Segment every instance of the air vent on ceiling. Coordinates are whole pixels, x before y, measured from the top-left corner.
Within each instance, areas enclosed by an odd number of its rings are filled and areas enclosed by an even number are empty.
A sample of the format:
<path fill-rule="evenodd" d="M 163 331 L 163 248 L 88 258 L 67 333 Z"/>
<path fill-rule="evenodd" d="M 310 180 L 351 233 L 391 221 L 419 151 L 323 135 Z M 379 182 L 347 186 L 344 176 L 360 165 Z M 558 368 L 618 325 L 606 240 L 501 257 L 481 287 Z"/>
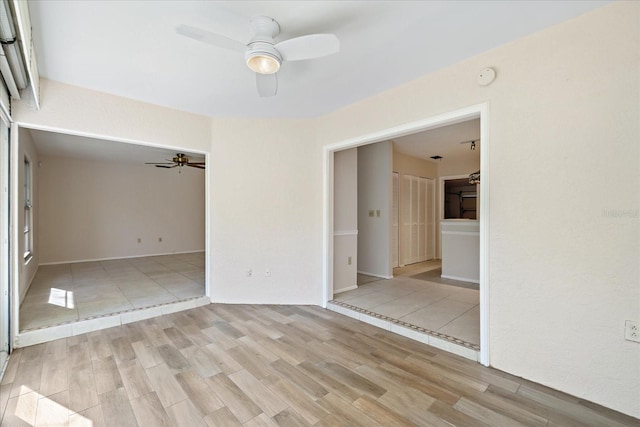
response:
<path fill-rule="evenodd" d="M 429 157 L 434 160 L 439 160 L 443 158 L 442 156 L 437 155 Z"/>

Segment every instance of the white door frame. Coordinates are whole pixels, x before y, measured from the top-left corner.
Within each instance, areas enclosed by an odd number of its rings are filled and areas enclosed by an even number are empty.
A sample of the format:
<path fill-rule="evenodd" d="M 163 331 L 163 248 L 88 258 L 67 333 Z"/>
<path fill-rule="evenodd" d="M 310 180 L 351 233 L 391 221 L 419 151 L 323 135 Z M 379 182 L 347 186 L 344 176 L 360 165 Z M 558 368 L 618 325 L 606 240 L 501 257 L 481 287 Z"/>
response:
<path fill-rule="evenodd" d="M 11 165 L 10 169 L 12 185 L 10 199 L 10 203 L 12 207 L 10 215 L 12 223 L 16 225 L 19 212 L 17 198 L 19 193 L 18 182 L 19 161 L 18 154 L 18 133 L 20 128 L 31 129 L 59 133 L 74 136 L 78 136 L 136 145 L 174 150 L 177 152 L 184 151 L 205 156 L 205 163 L 210 164 L 210 152 L 196 149 L 158 144 L 150 142 L 109 136 L 48 126 L 37 125 L 21 122 L 13 122 L 11 129 Z M 11 342 L 15 343 L 20 338 L 19 325 L 19 310 L 20 306 L 19 285 L 20 278 L 19 259 L 21 255 L 16 252 L 16 244 L 11 250 L 11 255 L 14 271 L 10 284 L 13 295 L 11 311 Z M 210 195 L 210 180 L 211 168 L 205 168 L 205 175 L 205 296 L 211 299 L 211 277 L 210 256 L 211 252 Z M 16 227 L 12 228 L 12 238 L 14 242 L 18 242 L 19 232 Z"/>
<path fill-rule="evenodd" d="M 481 191 L 480 210 L 480 363 L 486 366 L 490 366 L 489 331 L 489 202 L 490 198 L 489 181 L 489 158 L 488 103 L 482 103 L 417 121 L 408 123 L 348 139 L 325 146 L 323 152 L 323 253 L 322 307 L 326 307 L 333 294 L 333 209 L 334 187 L 333 179 L 334 159 L 334 152 L 391 139 L 427 130 L 433 128 L 457 123 L 476 118 L 480 119 L 481 140 L 480 149 L 482 178 L 480 184 Z"/>
<path fill-rule="evenodd" d="M 5 113 L 3 109 L 0 109 L 0 123 L 6 128 L 4 129 L 6 140 L 0 142 L 0 198 L 2 198 L 0 204 L 2 211 L 0 211 L 0 329 L 0 378 L 2 378 L 12 345 L 10 330 L 9 330 L 11 323 L 10 318 L 11 308 L 10 275 L 16 273 L 10 273 L 11 269 L 10 256 L 10 246 L 9 242 L 10 232 L 9 228 L 10 224 L 9 219 L 9 173 L 10 155 L 9 151 L 10 143 L 9 139 L 10 119 Z"/>

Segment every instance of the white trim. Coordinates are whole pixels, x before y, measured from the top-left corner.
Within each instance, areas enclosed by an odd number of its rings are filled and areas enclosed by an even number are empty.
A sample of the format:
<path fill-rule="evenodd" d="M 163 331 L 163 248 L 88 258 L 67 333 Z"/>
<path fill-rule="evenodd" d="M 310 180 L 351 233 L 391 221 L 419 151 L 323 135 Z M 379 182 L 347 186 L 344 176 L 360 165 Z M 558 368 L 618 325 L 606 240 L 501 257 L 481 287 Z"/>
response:
<path fill-rule="evenodd" d="M 17 121 L 15 124 L 22 128 L 60 133 L 67 135 L 91 138 L 96 139 L 100 139 L 108 141 L 137 145 L 148 147 L 166 149 L 174 151 L 177 150 L 183 150 L 190 153 L 205 155 L 209 154 L 208 152 L 201 150 L 176 146 L 166 145 L 135 139 L 118 137 L 90 132 L 78 131 L 51 126 L 40 125 Z"/>
<path fill-rule="evenodd" d="M 444 235 L 478 235 L 481 233 L 478 231 L 471 232 L 463 231 L 441 231 L 441 234 Z"/>
<path fill-rule="evenodd" d="M 16 348 L 16 338 L 19 333 L 20 280 L 19 274 L 22 270 L 20 265 L 23 255 L 19 253 L 20 231 L 18 225 L 19 211 L 20 207 L 18 202 L 18 198 L 20 193 L 19 184 L 19 166 L 21 159 L 19 158 L 18 135 L 19 127 L 17 123 L 13 122 L 10 129 L 10 184 L 9 194 L 10 200 L 10 240 L 11 276 L 10 283 L 11 309 L 11 337 L 12 347 Z"/>
<path fill-rule="evenodd" d="M 459 276 L 443 275 L 441 275 L 441 278 L 453 280 L 461 281 L 478 284 L 479 283 L 477 279 L 468 278 Z"/>
<path fill-rule="evenodd" d="M 6 140 L 0 139 L 0 329 L 0 376 L 0 380 L 3 376 L 10 356 L 9 352 L 12 346 L 10 326 L 11 322 L 10 314 L 12 305 L 11 292 L 10 267 L 12 263 L 9 242 L 12 237 L 9 227 L 11 214 L 9 196 L 11 190 L 9 180 L 10 176 L 9 169 L 11 155 L 9 151 L 10 141 L 10 129 L 11 119 L 8 113 L 9 98 L 3 85 L 0 85 L 3 101 L 0 106 L 0 126 L 5 127 Z"/>
<path fill-rule="evenodd" d="M 489 330 L 489 228 L 489 145 L 488 116 L 489 104 L 485 102 L 450 112 L 351 138 L 324 146 L 323 151 L 323 259 L 322 306 L 326 308 L 333 291 L 332 275 L 333 265 L 333 184 L 333 152 L 390 139 L 423 131 L 432 128 L 461 122 L 480 117 L 481 131 L 481 167 L 482 175 L 480 187 L 481 191 L 480 216 L 480 324 L 481 346 L 479 361 L 486 366 L 490 365 Z"/>
<path fill-rule="evenodd" d="M 393 279 L 393 278 L 392 274 L 391 276 L 377 274 L 359 270 L 358 269 L 357 273 L 369 276 L 376 277 L 383 279 Z"/>
<path fill-rule="evenodd" d="M 77 321 L 49 327 L 26 331 L 16 334 L 14 342 L 16 348 L 24 347 L 46 342 L 61 338 L 69 337 L 117 326 L 162 315 L 195 308 L 200 306 L 210 304 L 210 299 L 206 296 L 192 298 L 192 299 L 159 305 L 151 307 L 131 310 L 124 312 L 87 319 Z"/>
<path fill-rule="evenodd" d="M 479 278 L 480 284 L 479 288 L 480 298 L 480 355 L 479 362 L 486 366 L 490 366 L 490 325 L 489 321 L 490 305 L 490 285 L 489 278 L 490 242 L 489 238 L 490 200 L 490 171 L 489 150 L 490 146 L 489 135 L 489 104 L 485 103 L 480 106 L 481 117 L 480 121 L 481 129 L 481 139 L 480 150 L 481 164 L 480 168 L 481 172 L 480 189 L 480 255 Z"/>
<path fill-rule="evenodd" d="M 323 168 L 325 175 L 323 181 L 323 232 L 322 236 L 323 248 L 322 273 L 321 306 L 327 309 L 327 302 L 333 298 L 333 259 L 334 255 L 333 234 L 333 208 L 334 164 L 334 152 L 325 148 L 323 151 Z"/>
<path fill-rule="evenodd" d="M 451 219 L 447 220 L 442 220 L 441 225 L 443 224 L 459 226 L 474 227 L 478 227 L 478 221 L 474 220 L 454 220 Z"/>
<path fill-rule="evenodd" d="M 358 235 L 358 230 L 345 230 L 343 231 L 334 231 L 333 235 L 336 236 L 351 236 Z"/>
<path fill-rule="evenodd" d="M 358 285 L 354 285 L 343 289 L 335 290 L 334 291 L 334 295 L 337 294 L 352 290 L 357 289 L 358 287 Z"/>
<path fill-rule="evenodd" d="M 389 321 L 358 312 L 336 304 L 330 303 L 326 308 L 332 311 L 372 325 L 397 334 L 449 352 L 476 362 L 479 360 L 479 352 L 475 350 L 454 343 L 443 339 L 410 329 L 406 327 L 393 323 Z"/>
<path fill-rule="evenodd" d="M 87 262 L 98 262 L 103 261 L 118 260 L 139 258 L 161 256 L 172 255 L 189 254 L 194 253 L 207 252 L 204 250 L 193 250 L 195 251 L 190 251 L 167 253 L 162 253 L 143 255 L 135 255 L 120 257 L 111 257 L 103 258 L 87 259 L 68 261 L 50 262 L 44 263 L 40 263 L 39 266 L 56 265 L 65 264 L 69 264 Z"/>

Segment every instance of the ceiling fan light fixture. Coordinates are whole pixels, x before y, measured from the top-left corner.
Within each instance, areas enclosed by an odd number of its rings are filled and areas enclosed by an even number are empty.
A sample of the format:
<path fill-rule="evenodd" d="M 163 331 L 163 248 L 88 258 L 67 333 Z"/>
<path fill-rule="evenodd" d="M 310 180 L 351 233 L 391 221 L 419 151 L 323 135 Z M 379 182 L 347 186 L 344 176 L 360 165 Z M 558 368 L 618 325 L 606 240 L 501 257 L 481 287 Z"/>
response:
<path fill-rule="evenodd" d="M 246 62 L 248 67 L 253 71 L 260 74 L 274 74 L 279 70 L 282 62 L 282 58 L 277 50 L 270 43 L 257 41 L 251 44 L 246 54 Z"/>
<path fill-rule="evenodd" d="M 267 54 L 261 53 L 249 56 L 247 60 L 247 66 L 253 71 L 260 74 L 271 74 L 275 73 L 279 70 L 280 66 L 280 61 L 276 58 Z"/>

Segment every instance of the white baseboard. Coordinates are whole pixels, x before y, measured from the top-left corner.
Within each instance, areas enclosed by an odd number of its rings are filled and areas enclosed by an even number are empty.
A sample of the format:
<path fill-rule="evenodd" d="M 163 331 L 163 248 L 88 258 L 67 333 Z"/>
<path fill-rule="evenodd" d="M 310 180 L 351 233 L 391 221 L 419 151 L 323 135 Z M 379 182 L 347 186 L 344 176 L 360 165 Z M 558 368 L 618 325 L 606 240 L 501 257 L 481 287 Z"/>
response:
<path fill-rule="evenodd" d="M 167 253 L 160 253 L 140 255 L 135 255 L 119 257 L 111 257 L 103 258 L 87 259 L 64 261 L 52 262 L 40 263 L 39 266 L 48 265 L 53 265 L 66 264 L 88 262 L 94 262 L 116 260 L 149 257 L 157 256 L 174 255 L 196 253 L 205 252 L 205 250 L 196 250 L 192 251 L 175 252 Z"/>
<path fill-rule="evenodd" d="M 456 276 L 445 275 L 441 275 L 441 278 L 467 282 L 478 284 L 479 284 L 479 280 L 478 279 L 474 279 Z"/>
<path fill-rule="evenodd" d="M 376 277 L 384 279 L 391 279 L 393 278 L 392 274 L 391 276 L 382 275 L 369 272 L 363 271 L 358 270 L 357 273 L 360 274 Z"/>
<path fill-rule="evenodd" d="M 349 287 L 337 290 L 334 289 L 334 295 L 337 294 L 352 290 L 357 289 L 358 286 L 356 285 L 354 285 Z"/>

